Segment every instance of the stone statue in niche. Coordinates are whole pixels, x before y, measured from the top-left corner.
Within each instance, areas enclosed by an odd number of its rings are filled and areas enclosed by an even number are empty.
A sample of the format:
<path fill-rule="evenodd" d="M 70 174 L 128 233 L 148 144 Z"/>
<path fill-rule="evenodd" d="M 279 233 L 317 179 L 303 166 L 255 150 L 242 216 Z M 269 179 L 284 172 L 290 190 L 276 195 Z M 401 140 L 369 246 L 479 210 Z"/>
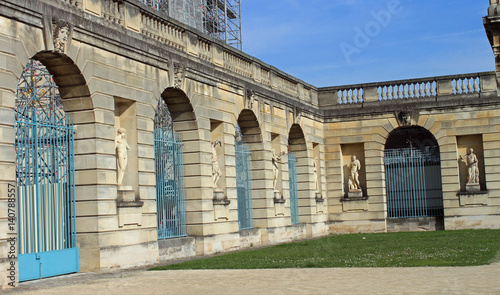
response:
<path fill-rule="evenodd" d="M 117 179 L 117 184 L 122 185 L 124 175 L 128 160 L 128 155 L 129 146 L 126 139 L 126 128 L 119 128 L 117 134 L 115 138 L 115 145 L 117 161 L 117 168 L 118 172 Z"/>
<path fill-rule="evenodd" d="M 349 191 L 354 190 L 359 190 L 361 189 L 359 181 L 359 171 L 361 168 L 361 164 L 359 160 L 357 159 L 355 155 L 353 155 L 351 159 L 351 161 L 348 166 L 350 170 L 350 174 L 348 182 L 349 186 Z"/>
<path fill-rule="evenodd" d="M 318 193 L 319 193 L 319 189 L 318 172 L 317 162 L 318 158 L 316 156 L 313 161 L 313 170 L 315 186 L 315 192 Z"/>
<path fill-rule="evenodd" d="M 61 53 L 65 53 L 66 45 L 69 39 L 71 29 L 71 25 L 69 23 L 61 21 L 56 21 L 53 25 L 53 37 L 54 51 Z"/>
<path fill-rule="evenodd" d="M 285 153 L 283 152 L 279 155 L 276 154 L 275 149 L 272 149 L 272 154 L 273 174 L 273 188 L 276 193 L 277 191 L 277 186 L 279 170 L 279 164 L 283 163 L 282 162 L 282 157 Z"/>
<path fill-rule="evenodd" d="M 218 144 L 222 147 L 222 142 L 218 139 L 212 143 L 212 168 L 213 186 L 214 190 L 219 191 L 220 191 L 220 189 L 217 184 L 222 174 L 218 160 L 218 158 L 216 148 Z"/>
<path fill-rule="evenodd" d="M 465 160 L 460 154 L 459 159 L 465 162 L 467 166 L 468 170 L 468 176 L 467 185 L 466 183 L 467 190 L 478 190 L 479 182 L 479 174 L 478 161 L 477 157 L 474 153 L 472 148 L 470 148 L 467 155 L 465 156 Z M 476 188 L 473 189 L 474 185 Z"/>

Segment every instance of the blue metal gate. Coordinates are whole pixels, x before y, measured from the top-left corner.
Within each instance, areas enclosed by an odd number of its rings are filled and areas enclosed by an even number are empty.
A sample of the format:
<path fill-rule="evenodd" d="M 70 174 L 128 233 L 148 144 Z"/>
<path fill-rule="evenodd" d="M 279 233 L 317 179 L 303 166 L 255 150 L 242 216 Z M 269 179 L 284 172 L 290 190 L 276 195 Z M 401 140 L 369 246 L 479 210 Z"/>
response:
<path fill-rule="evenodd" d="M 296 155 L 292 153 L 289 153 L 288 156 L 289 178 L 290 199 L 291 221 L 292 224 L 296 224 L 299 223 L 299 209 L 298 200 L 297 177 L 297 162 Z"/>
<path fill-rule="evenodd" d="M 423 150 L 412 148 L 406 148 L 404 149 L 392 149 L 384 151 L 388 216 L 390 218 L 418 217 L 431 216 L 443 216 L 443 204 L 440 165 L 439 149 L 429 149 Z"/>
<path fill-rule="evenodd" d="M 184 191 L 183 155 L 182 148 L 183 145 L 181 135 L 174 132 L 172 119 L 167 106 L 162 99 L 160 99 L 155 117 L 154 139 L 155 155 L 156 200 L 157 202 L 157 221 L 158 239 L 162 239 L 186 236 L 185 206 Z"/>
<path fill-rule="evenodd" d="M 24 70 L 19 83 L 16 100 L 15 116 L 16 124 L 16 175 L 18 210 L 18 240 L 19 281 L 23 281 L 75 272 L 79 272 L 78 250 L 76 243 L 74 185 L 74 129 L 69 119 L 64 113 L 57 86 L 49 72 L 38 61 L 31 61 Z"/>
<path fill-rule="evenodd" d="M 248 229 L 253 228 L 252 200 L 251 185 L 251 154 L 249 149 L 243 142 L 241 132 L 237 124 L 236 130 L 235 151 L 236 179 L 238 212 L 238 219 L 239 229 Z"/>

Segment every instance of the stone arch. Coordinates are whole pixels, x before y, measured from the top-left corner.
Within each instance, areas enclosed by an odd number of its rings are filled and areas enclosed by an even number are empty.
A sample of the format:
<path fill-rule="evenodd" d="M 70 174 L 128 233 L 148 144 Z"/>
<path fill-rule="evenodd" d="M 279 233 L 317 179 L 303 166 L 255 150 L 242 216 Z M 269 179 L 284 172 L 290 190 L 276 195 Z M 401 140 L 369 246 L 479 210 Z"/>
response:
<path fill-rule="evenodd" d="M 309 153 L 307 149 L 307 143 L 302 129 L 299 124 L 293 124 L 289 130 L 288 141 L 288 152 L 296 154 L 297 162 L 297 182 L 298 194 L 299 210 L 300 222 L 311 222 L 310 218 L 312 213 L 312 208 L 316 206 L 315 201 L 315 184 L 313 166 L 313 159 L 309 159 Z"/>
<path fill-rule="evenodd" d="M 195 215 L 202 211 L 202 205 L 200 192 L 201 188 L 199 182 L 195 180 L 201 176 L 200 165 L 202 160 L 200 157 L 200 136 L 197 119 L 191 101 L 187 95 L 183 90 L 177 88 L 169 87 L 162 92 L 161 96 L 168 108 L 172 118 L 174 131 L 182 136 L 183 148 L 184 181 L 186 216 L 186 229 L 187 235 L 193 235 L 193 222 Z"/>
<path fill-rule="evenodd" d="M 245 109 L 241 111 L 238 117 L 237 122 L 240 127 L 244 143 L 249 146 L 251 154 L 251 177 L 253 214 L 254 218 L 254 228 L 263 228 L 267 227 L 267 213 L 268 205 L 266 197 L 266 173 L 262 173 L 266 170 L 265 155 L 261 128 L 255 113 L 251 110 Z"/>
<path fill-rule="evenodd" d="M 58 86 L 66 112 L 89 110 L 93 109 L 93 105 L 90 96 L 90 92 L 88 88 L 86 80 L 78 67 L 71 58 L 63 54 L 51 51 L 42 51 L 33 56 L 32 58 L 41 62 L 53 76 L 55 81 Z"/>
<path fill-rule="evenodd" d="M 391 220 L 398 218 L 410 218 L 425 219 L 418 222 L 428 222 L 430 228 L 434 229 L 443 228 L 443 199 L 441 178 L 440 148 L 437 140 L 431 132 L 421 126 L 409 126 L 394 129 L 387 137 L 384 150 L 384 159 L 386 187 L 387 217 Z"/>
<path fill-rule="evenodd" d="M 63 110 L 70 118 L 75 130 L 74 141 L 74 152 L 75 156 L 74 165 L 75 200 L 77 209 L 74 216 L 76 217 L 76 240 L 80 249 L 80 270 L 85 271 L 96 268 L 90 265 L 86 261 L 87 248 L 95 248 L 99 246 L 96 244 L 81 242 L 88 234 L 86 228 L 97 228 L 97 220 L 94 218 L 88 219 L 89 210 L 79 210 L 79 204 L 87 202 L 91 202 L 95 201 L 95 197 L 85 185 L 95 185 L 95 183 L 86 183 L 79 175 L 90 169 L 96 169 L 96 167 L 89 167 L 88 161 L 82 158 L 96 156 L 88 154 L 93 150 L 92 143 L 87 142 L 90 138 L 83 138 L 85 127 L 95 124 L 95 116 L 89 90 L 86 81 L 79 68 L 71 58 L 61 53 L 50 51 L 40 51 L 29 59 L 40 62 L 50 74 L 58 89 L 59 94 L 62 100 Z M 96 215 L 96 211 L 89 214 Z M 85 228 L 81 227 L 84 222 Z M 23 68 L 29 63 L 27 61 Z"/>

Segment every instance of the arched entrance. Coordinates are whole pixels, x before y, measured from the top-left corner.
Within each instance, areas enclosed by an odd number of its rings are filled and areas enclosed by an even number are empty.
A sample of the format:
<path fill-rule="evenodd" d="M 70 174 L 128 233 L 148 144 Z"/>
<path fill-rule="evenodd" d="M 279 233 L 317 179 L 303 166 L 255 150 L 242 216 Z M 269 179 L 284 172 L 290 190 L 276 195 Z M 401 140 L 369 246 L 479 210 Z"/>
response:
<path fill-rule="evenodd" d="M 198 147 L 199 143 L 199 132 L 193 107 L 186 93 L 182 89 L 170 87 L 164 90 L 158 102 L 155 117 L 155 170 L 157 201 L 157 217 L 158 239 L 162 240 L 189 235 L 189 221 L 194 213 L 200 211 L 201 202 L 197 199 L 199 188 L 185 183 L 185 171 L 190 170 L 194 166 L 199 167 Z M 160 247 L 168 247 L 168 244 L 160 244 Z M 185 210 L 188 206 L 191 210 Z"/>
<path fill-rule="evenodd" d="M 239 230 L 253 228 L 252 200 L 251 181 L 251 154 L 249 146 L 244 143 L 240 127 L 237 122 L 235 130 L 235 160 L 236 176 L 237 198 L 238 222 Z"/>
<path fill-rule="evenodd" d="M 387 139 L 384 154 L 384 159 L 386 182 L 387 204 L 387 210 L 388 218 L 438 217 L 442 220 L 443 214 L 443 202 L 441 178 L 440 151 L 437 141 L 431 133 L 422 127 L 410 127 L 408 128 L 399 128 L 393 131 Z"/>
<path fill-rule="evenodd" d="M 262 185 L 262 174 L 264 154 L 261 131 L 258 121 L 253 111 L 245 108 L 238 117 L 235 138 L 236 173 L 237 183 L 238 215 L 240 229 L 251 228 L 255 227 L 259 228 L 263 228 L 267 226 L 266 211 L 267 209 L 265 200 L 266 198 L 265 189 Z M 254 218 L 255 214 L 261 216 L 260 218 Z"/>
<path fill-rule="evenodd" d="M 185 207 L 184 190 L 184 174 L 183 169 L 182 138 L 180 134 L 174 132 L 172 118 L 167 106 L 163 99 L 159 99 L 154 122 L 155 173 L 156 187 L 157 221 L 157 229 L 158 239 L 181 237 L 186 235 Z"/>
<path fill-rule="evenodd" d="M 315 199 L 310 196 L 309 185 L 310 178 L 309 176 L 307 148 L 303 132 L 299 124 L 293 124 L 289 132 L 289 140 L 288 153 L 290 200 L 291 220 L 293 224 L 299 223 L 299 199 L 302 199 L 302 204 L 307 204 Z M 306 174 L 298 177 L 298 170 Z M 302 189 L 299 191 L 299 187 Z"/>
<path fill-rule="evenodd" d="M 18 86 L 15 111 L 16 129 L 16 176 L 18 208 L 18 241 L 19 281 L 23 281 L 75 272 L 79 271 L 78 249 L 76 243 L 74 161 L 74 129 L 63 108 L 61 96 L 53 77 L 42 63 L 31 59 L 23 71 Z"/>

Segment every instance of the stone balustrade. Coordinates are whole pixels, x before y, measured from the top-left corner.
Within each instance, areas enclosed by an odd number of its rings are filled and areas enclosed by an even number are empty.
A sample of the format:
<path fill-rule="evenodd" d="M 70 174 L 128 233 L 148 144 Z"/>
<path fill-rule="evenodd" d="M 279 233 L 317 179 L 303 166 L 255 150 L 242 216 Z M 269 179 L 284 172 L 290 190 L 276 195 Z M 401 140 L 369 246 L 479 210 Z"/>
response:
<path fill-rule="evenodd" d="M 484 91 L 496 91 L 496 80 L 493 72 L 394 81 L 319 88 L 313 86 L 291 76 L 267 64 L 234 48 L 180 23 L 161 11 L 156 7 L 144 4 L 145 0 L 58 0 L 81 9 L 86 13 L 90 13 L 112 23 L 172 47 L 179 51 L 198 58 L 246 79 L 250 79 L 254 84 L 280 92 L 285 96 L 298 100 L 306 104 L 325 106 L 342 105 L 362 105 L 368 102 L 382 102 L 412 100 L 436 100 L 441 96 L 480 94 Z M 499 5 L 500 0 L 491 0 L 491 8 L 496 9 Z"/>
<path fill-rule="evenodd" d="M 75 6 L 87 13 L 101 18 L 106 22 L 114 24 L 147 37 L 174 48 L 179 52 L 195 56 L 202 60 L 213 64 L 224 69 L 224 70 L 251 80 L 258 85 L 280 91 L 285 95 L 309 103 L 313 102 L 312 97 L 317 97 L 316 88 L 279 70 L 220 41 L 212 38 L 171 18 L 160 10 L 155 1 L 135 0 L 57 0 Z M 300 89 L 307 89 L 307 91 L 300 91 Z"/>
<path fill-rule="evenodd" d="M 384 102 L 404 100 L 436 100 L 441 96 L 453 96 L 477 94 L 484 92 L 496 91 L 496 78 L 494 72 L 484 72 L 480 73 L 424 78 L 372 83 L 330 87 L 322 88 L 318 89 L 324 105 L 341 104 L 339 105 L 360 104 L 379 101 Z"/>

